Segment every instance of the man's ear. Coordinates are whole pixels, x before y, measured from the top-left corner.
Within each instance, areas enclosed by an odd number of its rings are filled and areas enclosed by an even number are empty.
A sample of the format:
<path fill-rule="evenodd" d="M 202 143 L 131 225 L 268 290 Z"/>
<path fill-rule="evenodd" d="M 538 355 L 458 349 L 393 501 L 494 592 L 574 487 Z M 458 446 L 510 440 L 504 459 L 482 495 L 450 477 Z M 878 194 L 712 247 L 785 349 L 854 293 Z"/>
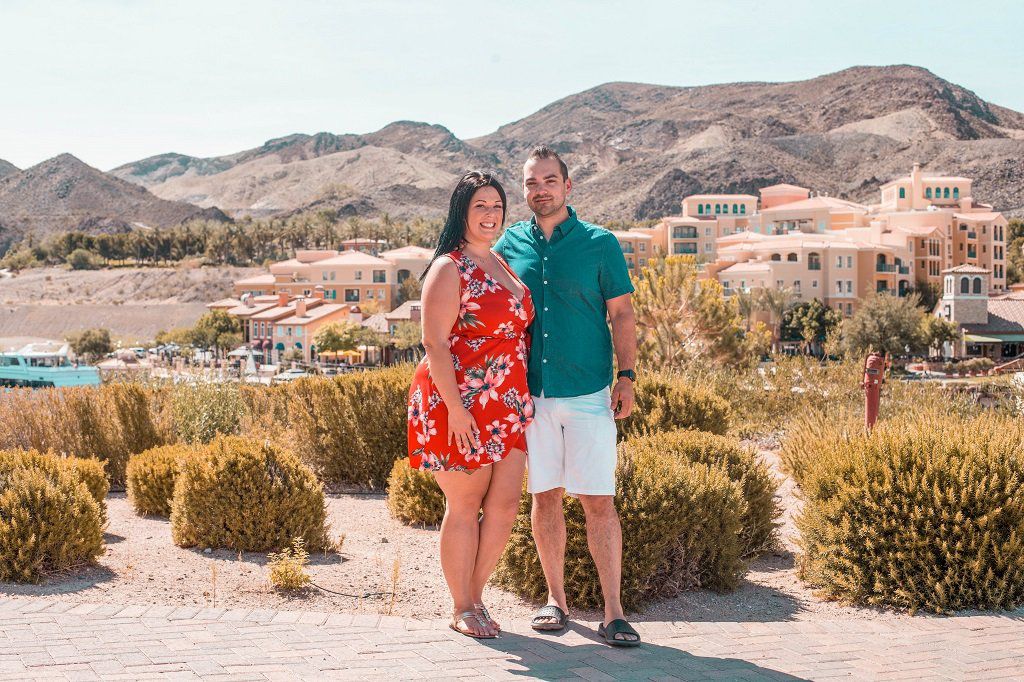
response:
<path fill-rule="evenodd" d="M 566 181 L 566 195 L 569 195 L 572 190 L 572 183 L 571 179 L 567 178 Z"/>

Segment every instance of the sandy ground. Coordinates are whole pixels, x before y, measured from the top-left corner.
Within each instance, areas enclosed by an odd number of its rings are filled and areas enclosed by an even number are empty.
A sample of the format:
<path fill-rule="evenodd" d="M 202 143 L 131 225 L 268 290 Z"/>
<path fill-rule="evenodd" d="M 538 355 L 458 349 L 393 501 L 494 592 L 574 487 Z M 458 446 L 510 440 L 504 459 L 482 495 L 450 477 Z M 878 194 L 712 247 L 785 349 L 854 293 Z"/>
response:
<path fill-rule="evenodd" d="M 408 528 L 390 518 L 382 495 L 330 495 L 327 503 L 333 536 L 346 535 L 341 554 L 312 556 L 310 570 L 315 587 L 293 597 L 277 593 L 269 586 L 265 555 L 177 548 L 171 541 L 169 522 L 158 518 L 140 518 L 133 513 L 123 493 L 112 493 L 108 498 L 109 516 L 107 548 L 98 565 L 72 576 L 54 578 L 44 585 L 26 586 L 0 583 L 0 594 L 46 596 L 69 601 L 318 610 L 329 612 L 370 612 L 427 618 L 448 616 L 450 606 L 438 558 L 438 534 L 435 528 Z M 901 619 L 909 616 L 882 611 L 847 607 L 819 599 L 797 579 L 794 558 L 796 531 L 792 521 L 799 504 L 794 494 L 794 484 L 780 475 L 779 499 L 785 511 L 781 521 L 779 550 L 755 560 L 740 587 L 731 593 L 719 594 L 705 590 L 694 591 L 652 606 L 634 617 L 640 620 L 679 621 L 738 621 L 827 620 L 831 618 Z M 485 598 L 498 620 L 528 618 L 535 606 L 497 588 L 489 588 Z M 778 471 L 775 448 L 761 450 L 761 455 Z M 598 614 L 578 611 L 573 615 L 594 619 Z"/>
<path fill-rule="evenodd" d="M 258 268 L 212 268 L 176 267 L 172 268 L 123 268 L 89 271 L 73 271 L 62 268 L 45 268 L 26 270 L 13 277 L 0 277 L 0 337 L 31 336 L 58 339 L 87 328 L 106 327 L 114 337 L 130 343 L 152 341 L 158 331 L 190 326 L 206 311 L 205 304 L 231 295 L 232 281 L 263 271 Z"/>

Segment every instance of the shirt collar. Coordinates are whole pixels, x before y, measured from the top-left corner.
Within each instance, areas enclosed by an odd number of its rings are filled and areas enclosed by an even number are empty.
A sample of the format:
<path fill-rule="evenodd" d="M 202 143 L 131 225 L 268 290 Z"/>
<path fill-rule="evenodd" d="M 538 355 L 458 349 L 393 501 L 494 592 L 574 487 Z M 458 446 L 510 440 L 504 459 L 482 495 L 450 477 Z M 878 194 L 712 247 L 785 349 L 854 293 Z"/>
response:
<path fill-rule="evenodd" d="M 573 206 L 566 206 L 569 216 L 565 221 L 555 227 L 553 234 L 560 233 L 563 238 L 569 234 L 579 221 Z M 538 235 L 541 231 L 537 224 L 536 216 L 533 216 L 530 221 L 532 231 Z"/>

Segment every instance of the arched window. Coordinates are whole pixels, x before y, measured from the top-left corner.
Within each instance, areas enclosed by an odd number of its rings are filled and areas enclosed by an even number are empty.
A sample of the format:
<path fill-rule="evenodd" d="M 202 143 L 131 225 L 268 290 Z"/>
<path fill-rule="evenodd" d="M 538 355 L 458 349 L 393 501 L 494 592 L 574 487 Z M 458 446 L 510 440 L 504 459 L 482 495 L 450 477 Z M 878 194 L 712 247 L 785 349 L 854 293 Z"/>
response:
<path fill-rule="evenodd" d="M 975 277 L 973 283 L 973 294 L 982 294 L 982 279 L 979 277 Z"/>
<path fill-rule="evenodd" d="M 704 209 L 703 204 L 698 204 L 698 215 L 703 215 L 704 211 Z"/>
<path fill-rule="evenodd" d="M 925 197 L 929 199 L 932 198 L 932 191 L 930 187 L 925 189 Z"/>
<path fill-rule="evenodd" d="M 740 207 L 740 215 L 745 214 L 745 204 L 742 204 Z"/>
<path fill-rule="evenodd" d="M 808 270 L 821 270 L 821 263 L 820 256 L 817 252 L 813 252 L 808 255 Z"/>
<path fill-rule="evenodd" d="M 721 213 L 721 206 L 720 204 L 716 204 L 715 207 L 715 213 L 717 214 Z"/>
<path fill-rule="evenodd" d="M 797 262 L 798 258 L 796 253 L 790 253 L 788 254 L 787 255 L 787 261 L 790 262 Z"/>
<path fill-rule="evenodd" d="M 706 214 L 710 214 L 711 212 L 711 205 L 712 204 L 709 203 L 705 204 L 705 212 Z"/>
<path fill-rule="evenodd" d="M 960 293 L 965 294 L 969 293 L 969 278 L 965 277 L 961 277 Z"/>
<path fill-rule="evenodd" d="M 771 253 L 770 260 L 773 261 L 781 261 L 781 255 L 777 253 L 773 253 L 772 255 Z"/>
<path fill-rule="evenodd" d="M 959 188 L 954 186 L 953 191 L 953 198 L 955 199 L 959 199 Z"/>
<path fill-rule="evenodd" d="M 906 197 L 906 191 L 904 187 L 900 187 L 899 190 L 899 198 L 901 199 L 905 199 Z"/>
<path fill-rule="evenodd" d="M 947 187 L 943 189 L 943 198 L 949 199 L 950 195 L 950 189 L 951 188 Z"/>
<path fill-rule="evenodd" d="M 735 202 L 732 206 L 732 213 L 734 214 L 738 214 L 738 204 L 735 204 Z"/>

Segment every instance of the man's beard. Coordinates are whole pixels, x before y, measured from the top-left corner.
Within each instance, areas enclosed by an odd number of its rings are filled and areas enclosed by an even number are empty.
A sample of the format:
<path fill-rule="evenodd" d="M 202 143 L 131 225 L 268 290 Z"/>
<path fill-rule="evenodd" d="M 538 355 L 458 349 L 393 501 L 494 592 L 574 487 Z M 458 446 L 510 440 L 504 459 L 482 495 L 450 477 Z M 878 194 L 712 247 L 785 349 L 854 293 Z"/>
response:
<path fill-rule="evenodd" d="M 557 203 L 553 198 L 546 207 L 530 204 L 531 210 L 537 215 L 541 217 L 546 217 L 560 212 L 566 206 L 566 200 L 564 197 L 561 202 Z"/>

